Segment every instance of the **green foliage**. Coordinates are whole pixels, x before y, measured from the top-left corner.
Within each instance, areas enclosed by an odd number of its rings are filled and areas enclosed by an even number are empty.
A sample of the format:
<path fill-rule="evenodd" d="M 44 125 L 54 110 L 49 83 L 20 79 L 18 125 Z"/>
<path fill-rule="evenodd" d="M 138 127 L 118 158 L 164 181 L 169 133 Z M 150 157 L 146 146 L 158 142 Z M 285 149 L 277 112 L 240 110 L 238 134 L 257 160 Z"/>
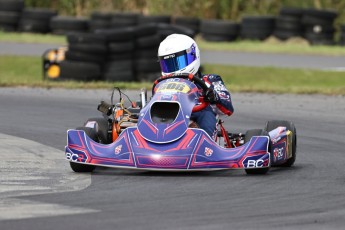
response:
<path fill-rule="evenodd" d="M 203 18 L 214 18 L 223 19 L 240 20 L 243 15 L 276 15 L 282 6 L 291 7 L 306 8 L 335 9 L 340 13 L 343 22 L 345 7 L 345 0 L 306 0 L 302 1 L 296 0 L 197 0 L 111 0 L 53 0 L 49 1 L 43 0 L 25 0 L 26 6 L 31 7 L 48 7 L 56 9 L 62 14 L 84 16 L 89 15 L 93 10 L 106 11 L 134 11 L 146 14 L 165 14 L 177 16 L 187 16 Z"/>

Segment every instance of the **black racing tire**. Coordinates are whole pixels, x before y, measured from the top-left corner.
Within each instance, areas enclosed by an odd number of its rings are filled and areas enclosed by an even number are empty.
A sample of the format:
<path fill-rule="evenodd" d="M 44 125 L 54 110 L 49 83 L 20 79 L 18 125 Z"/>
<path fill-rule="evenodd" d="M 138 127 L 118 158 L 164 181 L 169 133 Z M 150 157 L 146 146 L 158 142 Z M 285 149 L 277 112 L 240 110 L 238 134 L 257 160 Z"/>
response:
<path fill-rule="evenodd" d="M 255 40 L 263 40 L 267 38 L 271 35 L 273 34 L 273 30 L 271 31 L 265 31 L 257 29 L 252 29 L 250 30 L 242 30 L 240 36 L 242 39 Z"/>
<path fill-rule="evenodd" d="M 163 23 L 170 24 L 171 22 L 171 17 L 168 15 L 150 15 L 148 16 L 140 15 L 138 19 L 138 23 L 139 25 L 153 23 Z"/>
<path fill-rule="evenodd" d="M 95 122 L 95 125 L 94 130 L 96 134 L 96 139 L 92 139 L 100 143 L 105 144 L 109 144 L 113 141 L 111 141 L 111 136 L 109 131 L 111 130 L 111 126 L 108 120 L 103 117 L 97 117 L 95 118 L 90 118 L 85 122 L 84 126 L 86 125 L 90 122 Z"/>
<path fill-rule="evenodd" d="M 24 6 L 24 0 L 0 0 L 0 11 L 17 12 L 19 12 L 23 10 Z"/>
<path fill-rule="evenodd" d="M 17 25 L 17 24 L 19 20 L 20 14 L 16 12 L 2 11 L 0 11 L 0 24 L 11 25 Z"/>
<path fill-rule="evenodd" d="M 275 27 L 276 29 L 278 28 L 282 30 L 300 30 L 302 29 L 302 25 L 300 21 L 300 19 L 294 17 L 286 16 L 278 16 L 276 19 L 275 23 Z"/>
<path fill-rule="evenodd" d="M 125 28 L 110 29 L 100 30 L 96 30 L 95 33 L 97 34 L 104 35 L 106 38 L 108 43 L 109 42 L 125 41 L 132 40 L 134 37 L 134 31 L 132 28 L 128 27 Z"/>
<path fill-rule="evenodd" d="M 131 52 L 125 52 L 123 53 L 111 53 L 107 56 L 107 60 L 108 62 L 119 61 L 133 59 L 133 53 Z"/>
<path fill-rule="evenodd" d="M 49 21 L 51 18 L 57 15 L 57 11 L 55 10 L 50 9 L 46 8 L 24 8 L 21 15 L 22 15 L 22 17 L 26 19 L 26 18 L 40 20 L 49 20 L 45 23 L 49 23 Z"/>
<path fill-rule="evenodd" d="M 107 13 L 95 11 L 93 11 L 90 16 L 91 19 L 94 20 L 109 21 L 112 19 L 113 15 L 112 13 Z"/>
<path fill-rule="evenodd" d="M 262 129 L 251 129 L 253 130 L 248 130 L 245 135 L 244 142 L 244 143 L 248 143 L 253 136 L 268 136 L 268 132 Z M 266 167 L 264 168 L 258 168 L 252 169 L 246 168 L 245 170 L 247 174 L 252 175 L 260 175 L 265 174 L 269 171 L 270 167 Z M 268 151 L 270 152 L 270 145 L 269 143 L 269 147 Z"/>
<path fill-rule="evenodd" d="M 78 173 L 82 173 L 93 172 L 96 168 L 96 166 L 92 165 L 83 164 L 70 161 L 70 166 L 73 171 Z M 77 127 L 76 130 L 83 130 L 87 136 L 89 136 L 92 140 L 96 141 L 97 139 L 96 133 L 95 132 L 92 128 L 84 127 Z"/>
<path fill-rule="evenodd" d="M 134 33 L 135 37 L 143 37 L 152 35 L 156 34 L 158 30 L 157 25 L 157 23 L 151 23 L 149 24 L 145 24 L 139 25 L 135 27 L 134 28 Z"/>
<path fill-rule="evenodd" d="M 306 26 L 315 25 L 319 25 L 331 27 L 333 26 L 333 23 L 334 21 L 327 18 L 320 18 L 315 16 L 309 15 L 304 15 L 301 20 L 301 23 Z"/>
<path fill-rule="evenodd" d="M 106 30 L 110 28 L 110 23 L 109 21 L 95 20 L 91 19 L 93 20 L 90 20 L 88 24 L 88 28 L 90 32 L 96 32 L 98 30 Z"/>
<path fill-rule="evenodd" d="M 80 31 L 85 31 L 89 28 L 88 27 L 89 20 L 85 18 L 79 18 L 67 16 L 55 16 L 51 18 L 50 25 L 52 30 L 67 30 L 71 31 L 75 30 Z"/>
<path fill-rule="evenodd" d="M 50 27 L 49 22 L 43 20 L 35 19 L 31 19 L 21 18 L 20 22 L 19 20 L 18 30 L 24 32 L 32 32 L 43 33 L 47 33 L 50 31 Z"/>
<path fill-rule="evenodd" d="M 68 33 L 67 36 L 67 40 L 69 44 L 74 43 L 90 43 L 105 44 L 106 42 L 106 37 L 103 35 L 99 34 L 85 33 L 81 33 L 78 32 L 74 33 Z"/>
<path fill-rule="evenodd" d="M 309 9 L 305 9 L 304 11 L 304 15 L 312 16 L 316 18 L 322 18 L 324 19 L 333 21 L 338 15 L 338 13 L 334 10 L 327 10 Z"/>
<path fill-rule="evenodd" d="M 242 18 L 242 22 L 241 24 L 242 28 L 251 27 L 249 28 L 265 29 L 269 29 L 274 28 L 275 24 L 275 21 L 276 17 L 270 16 L 245 16 Z"/>
<path fill-rule="evenodd" d="M 152 59 L 157 58 L 157 52 L 158 46 L 153 48 L 151 47 L 152 48 L 141 49 L 137 49 L 134 53 L 135 60 L 136 59 Z"/>
<path fill-rule="evenodd" d="M 202 36 L 203 39 L 207 41 L 215 42 L 230 41 L 234 41 L 236 40 L 238 36 L 236 35 L 221 35 L 217 34 L 215 35 L 213 34 L 203 33 Z"/>
<path fill-rule="evenodd" d="M 135 40 L 135 44 L 139 49 L 143 49 L 151 47 L 158 47 L 161 41 L 161 36 L 158 34 L 154 34 L 156 35 L 147 36 L 138 38 Z"/>
<path fill-rule="evenodd" d="M 97 54 L 93 54 L 81 52 L 74 51 L 72 50 L 68 50 L 65 54 L 65 59 L 68 60 L 85 62 L 101 64 L 103 64 L 105 60 L 106 56 Z"/>
<path fill-rule="evenodd" d="M 287 129 L 291 131 L 292 133 L 292 157 L 286 161 L 286 162 L 279 166 L 282 167 L 290 167 L 294 164 L 296 159 L 297 145 L 297 134 L 295 126 L 292 122 L 284 120 L 271 120 L 266 123 L 264 130 L 268 132 L 269 132 L 275 129 L 280 126 L 287 127 Z"/>
<path fill-rule="evenodd" d="M 306 34 L 331 34 L 333 35 L 336 31 L 333 27 L 318 25 L 314 25 L 312 26 L 308 26 L 304 27 L 304 30 Z"/>
<path fill-rule="evenodd" d="M 127 60 L 123 60 L 108 62 L 104 65 L 103 72 L 109 72 L 126 71 L 132 71 L 133 67 L 133 60 L 131 59 Z"/>
<path fill-rule="evenodd" d="M 65 60 L 61 62 L 60 63 L 60 79 L 63 80 L 70 80 L 85 81 L 100 80 L 101 72 L 100 66 L 98 64 L 78 61 Z"/>
<path fill-rule="evenodd" d="M 112 42 L 108 44 L 108 49 L 109 53 L 117 53 L 128 52 L 132 52 L 134 50 L 135 46 L 135 45 L 134 41 L 130 40 L 131 41 L 116 42 Z"/>
<path fill-rule="evenodd" d="M 106 55 L 106 54 L 108 50 L 107 46 L 104 44 L 88 43 L 90 44 L 80 43 L 73 43 L 68 46 L 70 51 L 74 51 L 89 54 L 102 55 Z"/>
<path fill-rule="evenodd" d="M 304 34 L 305 38 L 309 41 L 314 41 L 323 40 L 323 41 L 325 40 L 334 41 L 334 34 L 332 33 L 322 33 L 316 34 L 318 33 L 314 33 L 310 32 L 312 33 L 306 33 Z"/>
<path fill-rule="evenodd" d="M 230 36 L 237 36 L 239 33 L 239 28 L 240 28 L 239 24 L 231 21 L 220 20 L 210 19 L 208 20 L 204 19 L 206 20 L 201 20 L 200 28 L 200 32 L 204 34 L 209 34 L 225 36 L 227 35 Z"/>
<path fill-rule="evenodd" d="M 159 63 L 158 63 L 156 58 L 152 59 L 139 59 L 135 60 L 135 71 L 139 73 L 157 72 L 160 72 L 160 67 Z"/>

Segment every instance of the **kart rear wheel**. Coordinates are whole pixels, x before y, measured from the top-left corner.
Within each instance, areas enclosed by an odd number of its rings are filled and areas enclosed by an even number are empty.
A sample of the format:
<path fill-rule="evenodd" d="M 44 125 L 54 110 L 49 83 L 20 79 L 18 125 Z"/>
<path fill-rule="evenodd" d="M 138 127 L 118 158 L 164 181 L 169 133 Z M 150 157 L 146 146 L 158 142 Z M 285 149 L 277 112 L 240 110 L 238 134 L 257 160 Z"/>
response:
<path fill-rule="evenodd" d="M 70 165 L 71 169 L 75 172 L 92 172 L 95 170 L 96 166 L 92 165 L 80 164 L 81 163 L 71 162 L 70 160 Z M 77 127 L 76 130 L 83 130 L 91 139 L 96 141 L 97 139 L 96 133 L 95 132 L 92 128 L 84 127 Z"/>
<path fill-rule="evenodd" d="M 106 144 L 107 144 L 111 143 L 110 136 L 108 131 L 110 130 L 108 120 L 102 117 L 97 117 L 99 118 L 90 118 L 86 121 L 85 125 L 89 123 L 90 122 L 95 122 L 96 124 L 94 128 L 93 129 L 95 133 L 96 137 L 93 140 L 99 143 Z"/>
<path fill-rule="evenodd" d="M 275 129 L 280 126 L 287 127 L 287 129 L 291 131 L 292 133 L 292 157 L 287 160 L 286 162 L 279 166 L 282 167 L 291 167 L 294 163 L 296 159 L 297 141 L 297 135 L 295 126 L 292 122 L 284 120 L 271 120 L 266 123 L 265 129 L 268 133 L 269 132 Z"/>
<path fill-rule="evenodd" d="M 249 142 L 252 137 L 255 136 L 268 136 L 268 134 L 265 130 L 261 129 L 251 129 L 253 130 L 248 130 L 245 135 L 244 142 L 245 143 Z M 265 168 L 245 169 L 246 173 L 252 175 L 260 175 L 265 174 L 269 171 L 269 167 L 265 167 Z M 270 152 L 270 145 L 269 143 L 268 151 Z"/>

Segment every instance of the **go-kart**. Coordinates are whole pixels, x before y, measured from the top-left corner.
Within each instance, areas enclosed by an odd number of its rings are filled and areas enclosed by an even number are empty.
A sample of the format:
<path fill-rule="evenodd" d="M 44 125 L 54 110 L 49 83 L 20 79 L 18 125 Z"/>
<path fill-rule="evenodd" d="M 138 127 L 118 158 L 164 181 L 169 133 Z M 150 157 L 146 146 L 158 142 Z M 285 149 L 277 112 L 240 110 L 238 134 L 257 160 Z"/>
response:
<path fill-rule="evenodd" d="M 139 102 L 133 102 L 119 88 L 120 97 L 119 102 L 115 104 L 113 99 L 114 91 L 111 97 L 111 104 L 103 101 L 98 105 L 98 109 L 104 117 L 88 119 L 83 127 L 67 131 L 68 141 L 65 151 L 65 156 L 74 172 L 92 172 L 97 166 L 146 170 L 185 171 L 196 171 L 234 169 L 245 169 L 247 174 L 264 174 L 268 172 L 269 168 L 274 166 L 289 167 L 294 164 L 296 156 L 296 145 L 297 139 L 295 126 L 292 122 L 278 120 L 268 121 L 263 129 L 248 130 L 245 134 L 237 133 L 230 133 L 226 131 L 220 119 L 218 123 L 218 136 L 214 139 L 203 130 L 197 127 L 190 117 L 193 112 L 201 111 L 209 105 L 201 92 L 206 92 L 208 87 L 201 79 L 190 74 L 162 76 L 153 83 L 151 100 L 147 101 L 147 94 L 145 90 L 141 90 Z M 127 97 L 131 105 L 125 108 L 123 94 Z"/>

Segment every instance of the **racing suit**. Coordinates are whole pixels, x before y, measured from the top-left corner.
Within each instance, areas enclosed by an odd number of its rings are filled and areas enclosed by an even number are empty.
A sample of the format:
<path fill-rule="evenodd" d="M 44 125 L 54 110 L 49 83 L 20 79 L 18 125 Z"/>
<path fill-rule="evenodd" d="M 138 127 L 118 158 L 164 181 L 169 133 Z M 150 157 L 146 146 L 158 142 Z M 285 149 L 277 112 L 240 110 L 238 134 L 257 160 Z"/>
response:
<path fill-rule="evenodd" d="M 201 77 L 207 86 L 215 91 L 217 98 L 217 100 L 215 104 L 207 106 L 203 111 L 196 112 L 191 115 L 191 120 L 193 120 L 197 123 L 199 127 L 207 132 L 211 138 L 215 139 L 217 132 L 217 116 L 223 114 L 230 116 L 234 111 L 231 99 L 231 94 L 226 88 L 223 81 L 219 75 L 211 74 L 207 75 L 203 75 L 198 72 L 199 77 Z"/>

